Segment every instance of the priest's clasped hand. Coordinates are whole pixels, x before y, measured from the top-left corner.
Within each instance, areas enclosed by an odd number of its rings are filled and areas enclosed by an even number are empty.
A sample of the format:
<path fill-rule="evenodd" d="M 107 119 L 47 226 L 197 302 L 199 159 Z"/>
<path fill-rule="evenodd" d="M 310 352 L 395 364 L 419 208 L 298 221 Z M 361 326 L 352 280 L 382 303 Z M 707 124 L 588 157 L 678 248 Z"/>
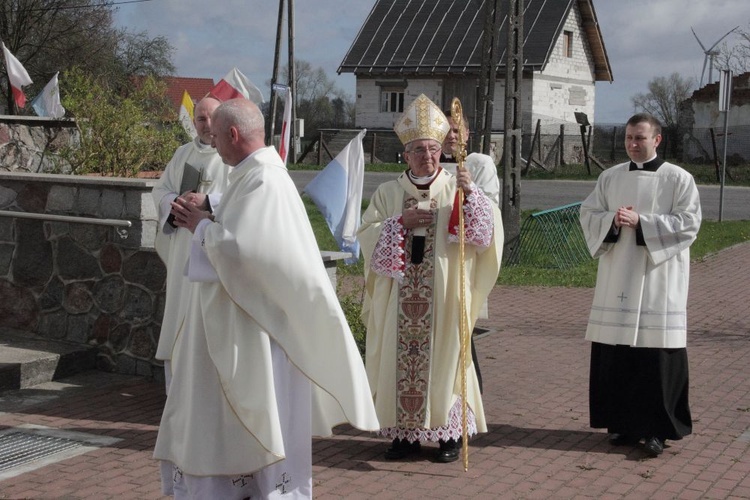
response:
<path fill-rule="evenodd" d="M 172 207 L 171 213 L 175 215 L 174 225 L 186 228 L 192 233 L 193 233 L 198 224 L 204 219 L 214 220 L 212 214 L 207 211 L 202 210 L 181 196 L 171 203 Z"/>
<path fill-rule="evenodd" d="M 402 217 L 403 226 L 407 229 L 412 229 L 420 227 L 428 227 L 433 223 L 434 215 L 432 211 L 422 209 L 412 208 L 404 210 Z"/>
<path fill-rule="evenodd" d="M 207 199 L 207 195 L 204 193 L 200 193 L 192 191 L 188 191 L 180 196 L 182 198 L 187 202 L 197 207 L 202 210 L 209 210 L 209 205 Z"/>
<path fill-rule="evenodd" d="M 615 227 L 627 227 L 636 228 L 638 227 L 640 218 L 638 213 L 634 211 L 632 205 L 627 207 L 620 207 L 615 214 L 614 223 Z"/>

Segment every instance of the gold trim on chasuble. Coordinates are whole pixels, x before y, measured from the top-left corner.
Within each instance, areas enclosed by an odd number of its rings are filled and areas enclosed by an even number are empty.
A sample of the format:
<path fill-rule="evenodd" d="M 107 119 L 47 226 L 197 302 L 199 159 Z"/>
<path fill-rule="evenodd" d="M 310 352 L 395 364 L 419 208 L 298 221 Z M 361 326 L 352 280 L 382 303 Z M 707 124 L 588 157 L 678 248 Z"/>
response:
<path fill-rule="evenodd" d="M 411 264 L 411 254 L 413 231 L 408 231 L 405 240 L 405 263 L 404 278 L 399 287 L 397 333 L 396 427 L 411 429 L 424 427 L 426 421 L 429 385 L 432 335 L 433 327 L 433 299 L 435 259 L 435 223 L 426 228 L 423 261 L 419 264 Z M 417 207 L 417 200 L 408 195 L 403 203 L 404 210 Z M 430 209 L 436 211 L 437 205 L 432 199 Z"/>

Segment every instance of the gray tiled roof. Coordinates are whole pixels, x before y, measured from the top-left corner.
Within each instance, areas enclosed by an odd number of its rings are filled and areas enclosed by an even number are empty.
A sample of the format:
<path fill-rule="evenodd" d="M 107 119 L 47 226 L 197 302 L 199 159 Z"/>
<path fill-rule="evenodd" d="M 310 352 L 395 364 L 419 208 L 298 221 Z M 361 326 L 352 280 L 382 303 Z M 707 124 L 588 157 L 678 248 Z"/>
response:
<path fill-rule="evenodd" d="M 473 74 L 479 73 L 481 59 L 482 33 L 485 20 L 485 0 L 377 0 L 337 71 L 371 76 Z M 526 69 L 543 69 L 559 36 L 570 9 L 577 1 L 583 20 L 583 29 L 594 56 L 596 80 L 612 81 L 611 71 L 594 10 L 592 0 L 526 0 L 524 16 L 524 59 Z M 500 68 L 504 67 L 507 32 L 507 17 L 503 16 L 500 30 Z"/>

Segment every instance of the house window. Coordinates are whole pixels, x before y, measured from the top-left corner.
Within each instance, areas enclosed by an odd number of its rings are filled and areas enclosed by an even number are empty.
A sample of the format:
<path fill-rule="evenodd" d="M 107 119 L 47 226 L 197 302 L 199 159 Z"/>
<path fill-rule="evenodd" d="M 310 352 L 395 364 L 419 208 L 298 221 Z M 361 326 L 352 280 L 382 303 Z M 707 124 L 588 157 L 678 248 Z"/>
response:
<path fill-rule="evenodd" d="M 396 112 L 401 113 L 404 109 L 404 89 L 381 88 L 381 112 Z"/>
<path fill-rule="evenodd" d="M 573 57 L 573 31 L 564 31 L 563 36 L 563 53 L 564 57 L 571 58 Z"/>

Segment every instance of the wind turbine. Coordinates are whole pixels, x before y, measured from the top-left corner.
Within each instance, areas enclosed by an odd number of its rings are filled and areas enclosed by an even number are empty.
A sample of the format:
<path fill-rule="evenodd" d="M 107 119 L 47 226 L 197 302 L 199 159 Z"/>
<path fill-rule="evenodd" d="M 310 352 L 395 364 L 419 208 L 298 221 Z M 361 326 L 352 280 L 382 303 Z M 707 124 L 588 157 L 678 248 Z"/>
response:
<path fill-rule="evenodd" d="M 703 81 L 707 63 L 709 66 L 709 74 L 708 83 L 713 83 L 713 70 L 714 58 L 721 53 L 717 50 L 714 50 L 717 45 L 725 38 L 739 28 L 739 25 L 725 34 L 708 49 L 704 45 L 701 41 L 693 28 L 691 26 L 691 30 L 704 52 L 704 59 L 699 88 L 703 88 Z"/>

